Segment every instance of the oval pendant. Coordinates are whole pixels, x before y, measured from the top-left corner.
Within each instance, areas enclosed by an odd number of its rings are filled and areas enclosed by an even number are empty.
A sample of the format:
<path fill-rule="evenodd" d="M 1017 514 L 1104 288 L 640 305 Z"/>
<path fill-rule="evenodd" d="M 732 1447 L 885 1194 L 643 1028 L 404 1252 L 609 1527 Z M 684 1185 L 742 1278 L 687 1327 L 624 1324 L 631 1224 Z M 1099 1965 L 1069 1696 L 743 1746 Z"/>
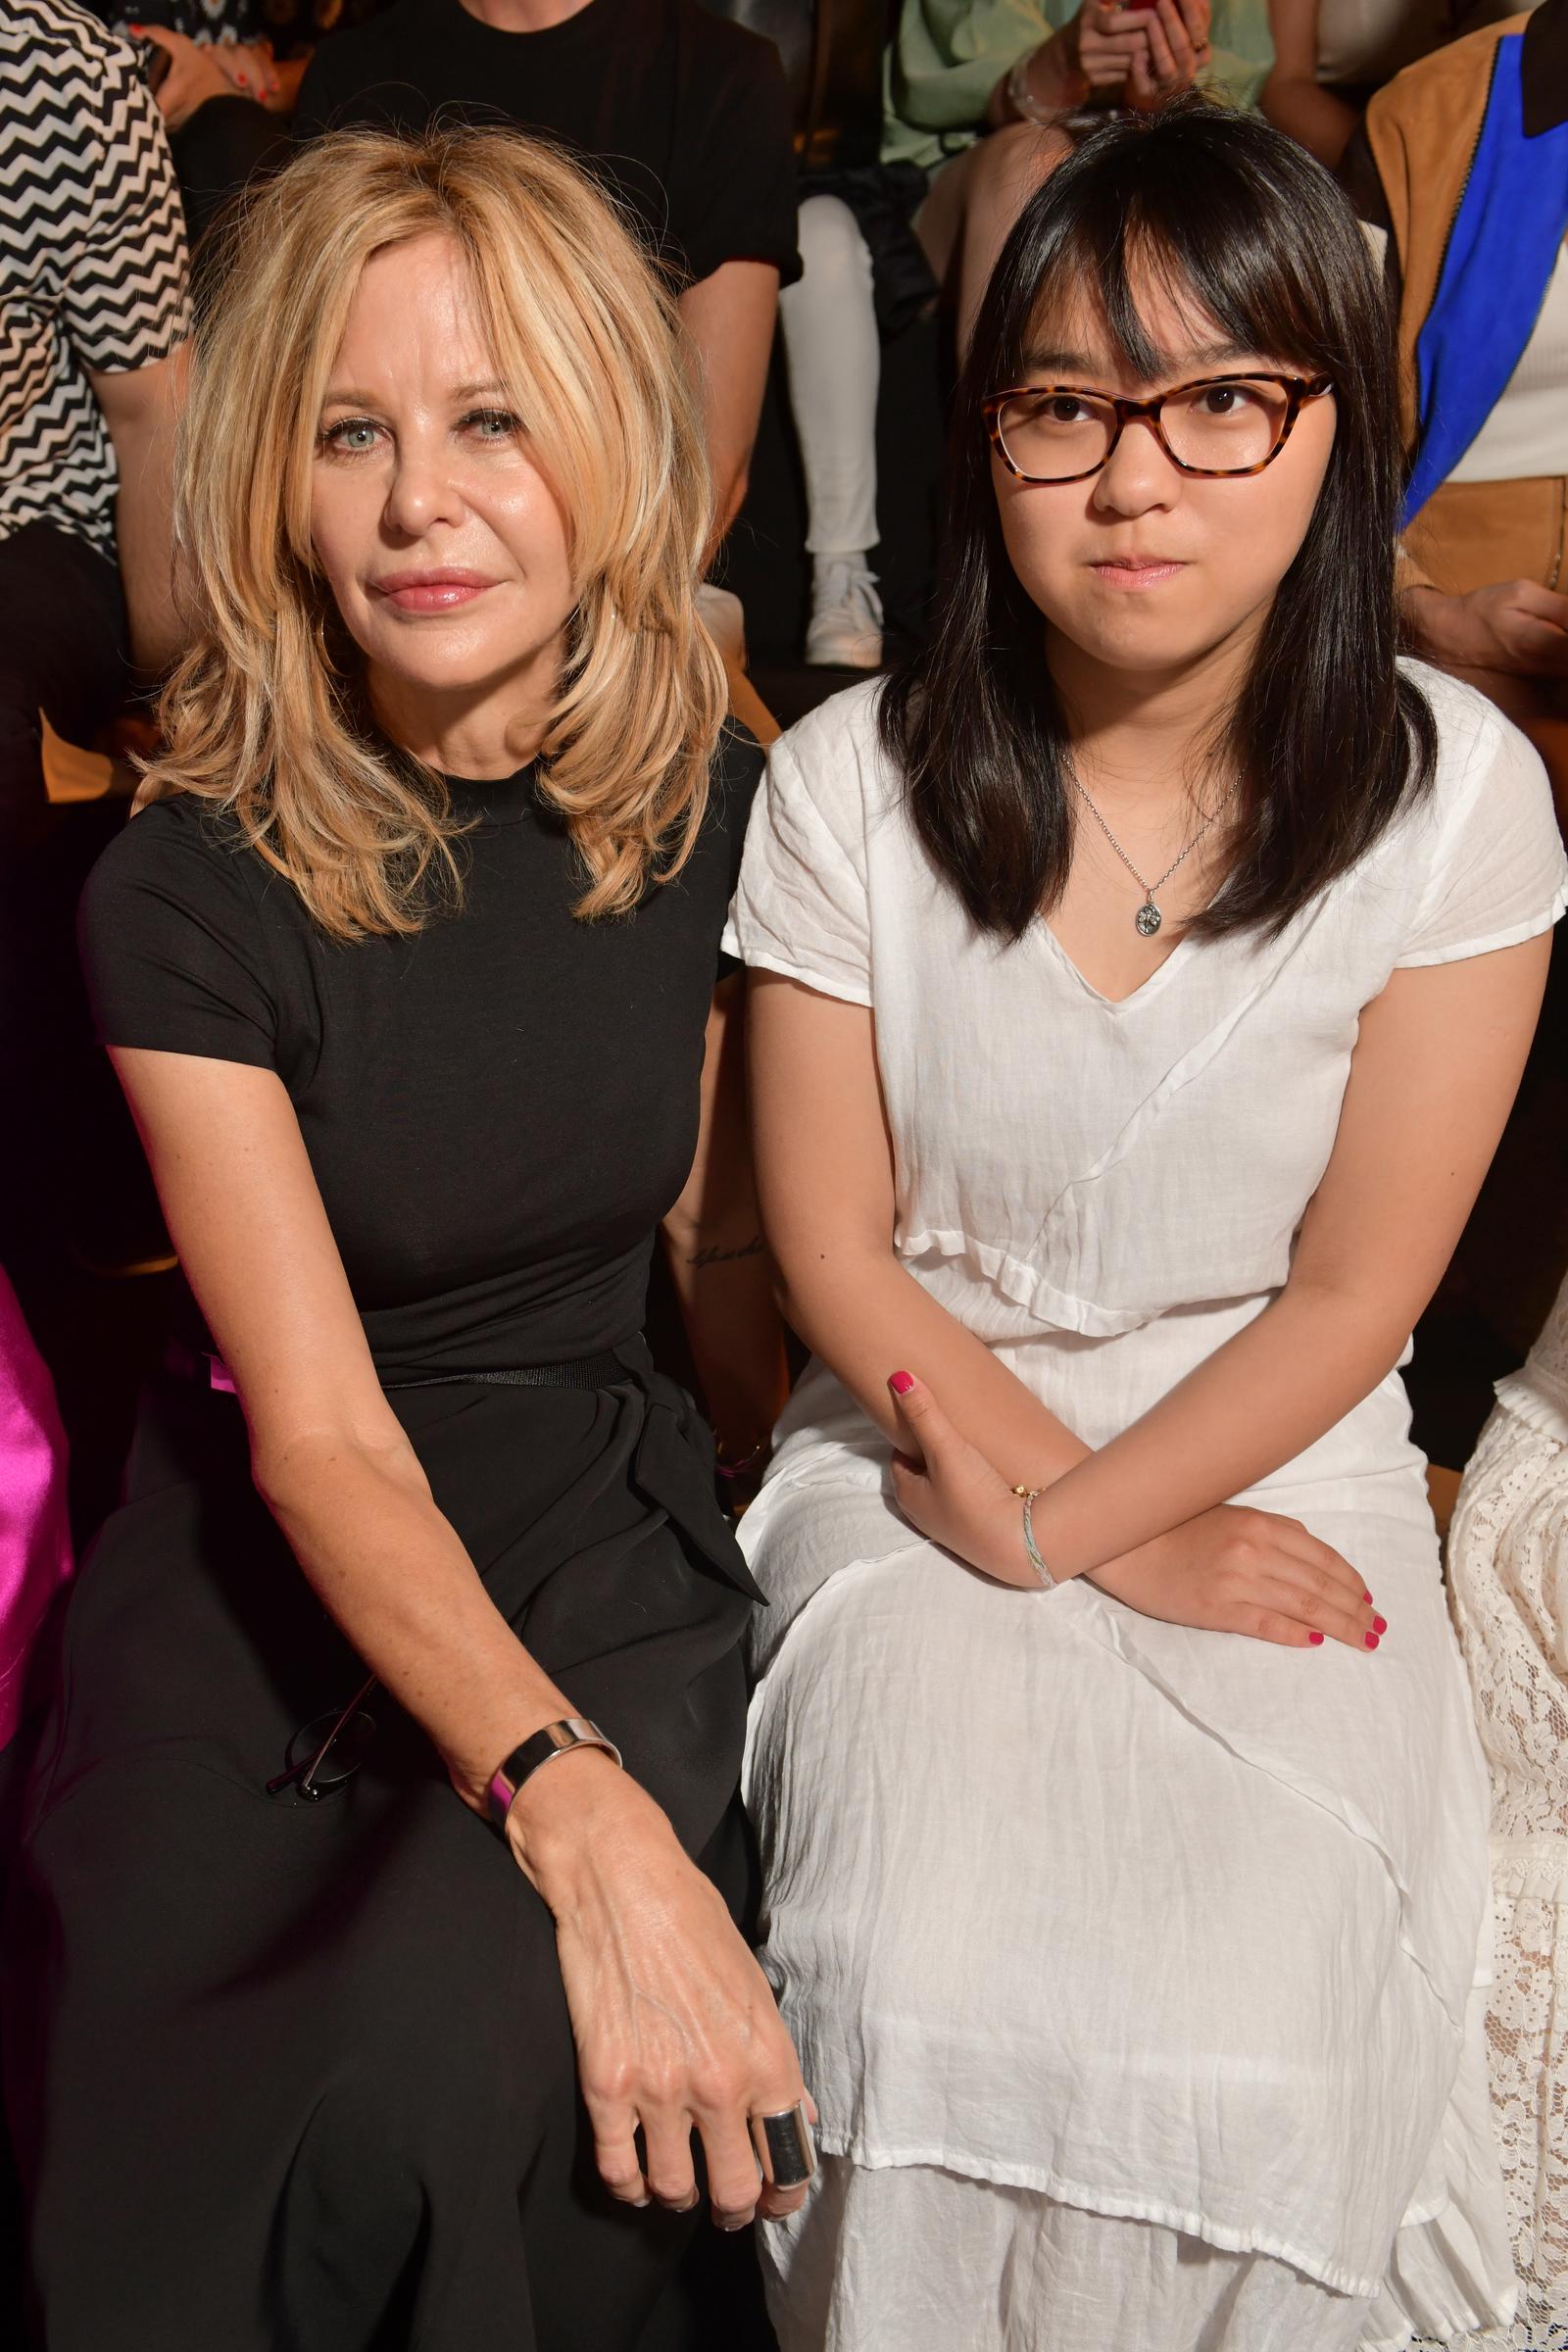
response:
<path fill-rule="evenodd" d="M 1152 937 L 1161 927 L 1162 915 L 1151 897 L 1137 911 L 1135 918 L 1136 930 L 1145 938 Z"/>

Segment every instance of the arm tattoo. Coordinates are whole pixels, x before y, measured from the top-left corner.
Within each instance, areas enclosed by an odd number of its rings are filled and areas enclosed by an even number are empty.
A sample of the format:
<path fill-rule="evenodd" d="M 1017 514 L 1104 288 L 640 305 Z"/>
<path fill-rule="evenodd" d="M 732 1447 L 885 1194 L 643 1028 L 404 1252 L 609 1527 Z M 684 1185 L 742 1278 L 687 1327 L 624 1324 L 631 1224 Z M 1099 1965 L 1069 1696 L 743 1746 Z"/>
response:
<path fill-rule="evenodd" d="M 758 1232 L 740 1247 L 725 1249 L 710 1245 L 694 1253 L 689 1262 L 694 1268 L 705 1269 L 720 1264 L 743 1260 L 762 1253 L 764 1246 L 761 1235 Z"/>

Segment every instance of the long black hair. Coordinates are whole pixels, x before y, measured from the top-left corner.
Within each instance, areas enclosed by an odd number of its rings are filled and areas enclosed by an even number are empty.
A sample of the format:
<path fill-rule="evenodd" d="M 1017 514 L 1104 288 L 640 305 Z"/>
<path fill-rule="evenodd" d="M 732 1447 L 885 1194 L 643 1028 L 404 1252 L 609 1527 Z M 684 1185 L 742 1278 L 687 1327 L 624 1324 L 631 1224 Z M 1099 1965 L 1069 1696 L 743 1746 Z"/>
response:
<path fill-rule="evenodd" d="M 929 855 L 982 928 L 1015 938 L 1057 902 L 1068 877 L 1073 836 L 1067 721 L 1045 662 L 1042 616 L 1013 573 L 1003 540 L 980 404 L 990 391 L 1019 382 L 1044 313 L 1085 295 L 1099 302 L 1114 344 L 1145 381 L 1158 376 L 1163 362 L 1139 316 L 1132 283 L 1153 280 L 1196 302 L 1236 344 L 1334 382 L 1338 418 L 1332 454 L 1305 540 L 1278 590 L 1219 749 L 1238 779 L 1238 813 L 1228 875 L 1212 904 L 1189 927 L 1207 937 L 1250 927 L 1274 934 L 1369 849 L 1401 808 L 1431 787 L 1437 729 L 1420 689 L 1398 672 L 1394 563 L 1402 482 L 1393 323 L 1358 222 L 1334 181 L 1301 148 L 1258 120 L 1192 99 L 1089 131 L 1030 201 L 1005 244 L 984 302 L 956 396 L 949 518 L 932 629 L 926 648 L 891 675 L 879 705 L 883 742 L 906 777 L 912 819 Z"/>

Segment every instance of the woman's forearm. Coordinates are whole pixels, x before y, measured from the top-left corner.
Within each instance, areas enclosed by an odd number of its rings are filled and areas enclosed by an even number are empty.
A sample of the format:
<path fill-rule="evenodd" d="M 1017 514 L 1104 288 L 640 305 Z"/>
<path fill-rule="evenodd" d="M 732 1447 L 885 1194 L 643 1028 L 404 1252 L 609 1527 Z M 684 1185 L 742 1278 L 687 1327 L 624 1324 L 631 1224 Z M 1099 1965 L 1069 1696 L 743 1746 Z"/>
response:
<path fill-rule="evenodd" d="M 1036 1536 L 1054 1571 L 1062 1577 L 1090 1572 L 1237 1495 L 1295 1459 L 1361 1402 L 1396 1364 L 1405 1339 L 1341 1290 L 1289 1285 L 1253 1322 L 1220 1348 L 1128 1429 L 1059 1480 L 1035 1509 Z"/>
<path fill-rule="evenodd" d="M 892 1254 L 840 1254 L 826 1249 L 794 1268 L 782 1300 L 789 1321 L 890 1439 L 897 1433 L 886 1381 L 899 1368 L 918 1373 L 956 1425 L 1008 1480 L 1044 1488 L 1085 1459 L 1091 1449 L 1047 1408 L 985 1344 L 956 1321 Z"/>
<path fill-rule="evenodd" d="M 788 1392 L 783 1328 L 776 1302 L 773 1270 L 760 1228 L 754 1223 L 749 1233 L 735 1229 L 717 1236 L 697 1227 L 665 1227 L 666 1254 L 699 1384 L 724 1459 L 746 1457 L 768 1439 Z"/>
<path fill-rule="evenodd" d="M 494 1605 L 460 1540 L 436 1505 L 413 1452 L 327 1437 L 297 1441 L 276 1461 L 257 1463 L 257 1483 L 308 1579 L 366 1665 L 430 1736 L 466 1801 L 477 1810 L 494 1768 L 531 1732 L 573 1711 L 567 1697 L 536 1664 Z"/>

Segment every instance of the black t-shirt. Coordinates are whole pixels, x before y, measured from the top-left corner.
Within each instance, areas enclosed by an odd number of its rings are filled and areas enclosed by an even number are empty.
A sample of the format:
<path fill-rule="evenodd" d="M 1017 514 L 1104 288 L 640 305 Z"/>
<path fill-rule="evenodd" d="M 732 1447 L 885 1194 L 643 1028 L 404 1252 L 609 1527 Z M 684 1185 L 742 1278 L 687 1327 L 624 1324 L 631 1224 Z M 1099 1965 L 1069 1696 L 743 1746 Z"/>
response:
<path fill-rule="evenodd" d="M 81 946 L 101 1042 L 200 1055 L 276 1070 L 290 1097 L 376 1364 L 383 1375 L 508 1368 L 578 1357 L 620 1345 L 641 1330 L 654 1230 L 683 1189 L 694 1156 L 706 1020 L 718 967 L 718 945 L 762 757 L 752 739 L 729 728 L 713 762 L 710 805 L 694 854 L 676 881 L 652 886 L 631 915 L 587 924 L 570 913 L 585 879 L 564 822 L 538 801 L 530 768 L 505 784 L 453 783 L 454 808 L 476 821 L 462 843 L 466 884 L 460 911 L 432 917 L 416 937 L 337 944 L 312 922 L 296 893 L 196 800 L 175 796 L 136 816 L 97 863 L 82 903 Z"/>
<path fill-rule="evenodd" d="M 459 0 L 401 0 L 384 15 L 322 45 L 306 74 L 294 119 L 297 136 L 355 125 L 422 130 L 434 122 L 503 122 L 561 141 L 629 203 L 653 252 L 676 283 L 700 281 L 729 260 L 755 260 L 775 265 L 786 284 L 799 275 L 791 110 L 781 63 L 773 44 L 690 0 L 596 0 L 557 24 L 527 33 L 498 29 L 469 15 Z"/>

